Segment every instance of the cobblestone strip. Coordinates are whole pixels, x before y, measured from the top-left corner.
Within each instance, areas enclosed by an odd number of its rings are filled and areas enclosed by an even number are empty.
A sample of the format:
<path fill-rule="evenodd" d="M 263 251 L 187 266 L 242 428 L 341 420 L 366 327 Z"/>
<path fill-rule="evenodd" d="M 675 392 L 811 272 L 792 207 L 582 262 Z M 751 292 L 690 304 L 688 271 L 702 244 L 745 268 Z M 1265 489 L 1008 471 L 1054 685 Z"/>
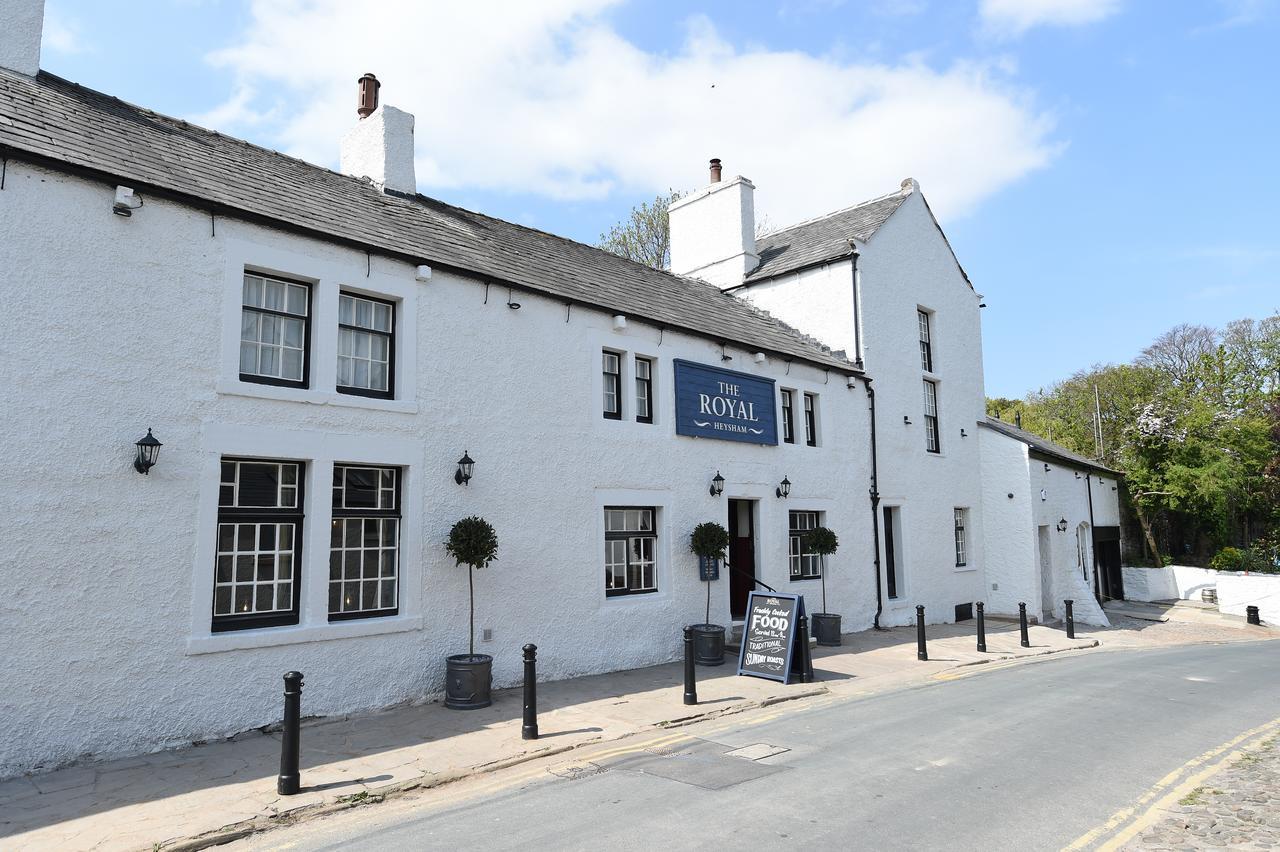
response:
<path fill-rule="evenodd" d="M 1280 848 L 1280 738 L 1272 738 L 1246 754 L 1225 770 L 1207 779 L 1204 785 L 1189 792 L 1158 822 L 1126 845 L 1125 850 L 1160 850 L 1168 852 L 1211 849 L 1270 850 Z"/>

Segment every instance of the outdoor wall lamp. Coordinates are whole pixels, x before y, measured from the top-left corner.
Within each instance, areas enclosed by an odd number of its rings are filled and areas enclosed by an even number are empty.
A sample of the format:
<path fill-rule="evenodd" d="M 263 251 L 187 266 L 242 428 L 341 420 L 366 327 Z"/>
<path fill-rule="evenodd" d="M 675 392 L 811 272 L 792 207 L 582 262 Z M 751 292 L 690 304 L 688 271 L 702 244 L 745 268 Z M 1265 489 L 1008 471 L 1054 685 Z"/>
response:
<path fill-rule="evenodd" d="M 1059 532 L 1065 532 L 1068 527 L 1068 522 L 1064 517 L 1057 524 L 1057 528 Z"/>
<path fill-rule="evenodd" d="M 149 469 L 155 465 L 158 459 L 159 450 L 162 445 L 153 435 L 149 427 L 147 434 L 135 443 L 137 453 L 134 463 L 135 470 L 144 475 L 149 474 Z"/>
<path fill-rule="evenodd" d="M 1044 471 L 1048 473 L 1051 469 L 1049 464 L 1045 463 L 1044 466 Z"/>
<path fill-rule="evenodd" d="M 966 438 L 967 436 L 966 430 L 963 427 L 960 431 L 960 435 L 962 438 Z"/>
<path fill-rule="evenodd" d="M 912 425 L 912 421 L 910 419 L 908 415 L 903 415 L 903 421 L 904 425 Z"/>
<path fill-rule="evenodd" d="M 776 490 L 776 496 L 780 499 L 785 499 L 789 496 L 791 485 L 789 479 L 784 476 L 784 478 L 781 482 Z"/>
<path fill-rule="evenodd" d="M 468 452 L 464 450 L 464 456 L 457 462 L 458 466 L 455 475 L 455 482 L 460 485 L 467 485 L 472 477 L 474 460 L 470 458 Z"/>
<path fill-rule="evenodd" d="M 710 485 L 709 492 L 711 496 L 716 497 L 720 496 L 723 492 L 725 480 L 718 470 Z"/>

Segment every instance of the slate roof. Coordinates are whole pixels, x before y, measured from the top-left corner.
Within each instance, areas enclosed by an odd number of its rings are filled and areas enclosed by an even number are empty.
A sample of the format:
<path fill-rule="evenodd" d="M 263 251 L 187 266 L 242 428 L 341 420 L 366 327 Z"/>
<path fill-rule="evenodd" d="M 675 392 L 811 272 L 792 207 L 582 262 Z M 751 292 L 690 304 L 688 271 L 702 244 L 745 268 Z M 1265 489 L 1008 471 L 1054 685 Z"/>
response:
<path fill-rule="evenodd" d="M 978 424 L 1029 446 L 1034 455 L 1057 460 L 1063 463 L 1122 477 L 1122 472 L 1107 467 L 1094 460 L 1086 458 L 1040 436 L 1019 428 L 1014 424 L 989 416 Z"/>
<path fill-rule="evenodd" d="M 756 247 L 761 263 L 744 279 L 748 284 L 829 261 L 850 256 L 849 238 L 864 242 L 870 239 L 912 192 L 908 187 L 900 191 L 764 235 L 757 240 Z"/>
<path fill-rule="evenodd" d="M 143 195 L 150 191 L 223 214 L 236 215 L 424 264 L 464 273 L 614 313 L 849 373 L 859 372 L 852 362 L 741 299 L 703 282 L 658 271 L 574 241 L 470 211 L 422 196 L 384 194 L 366 180 L 346 176 L 116 99 L 42 71 L 34 79 L 0 70 L 0 153 L 132 186 Z"/>

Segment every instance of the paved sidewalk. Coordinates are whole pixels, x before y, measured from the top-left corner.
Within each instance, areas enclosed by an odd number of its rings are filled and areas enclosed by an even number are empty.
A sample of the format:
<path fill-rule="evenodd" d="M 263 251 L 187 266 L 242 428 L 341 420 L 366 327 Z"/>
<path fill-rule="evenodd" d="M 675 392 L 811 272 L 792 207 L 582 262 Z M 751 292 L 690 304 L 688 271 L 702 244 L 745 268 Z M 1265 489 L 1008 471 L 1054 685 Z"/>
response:
<path fill-rule="evenodd" d="M 1205 640 L 1204 632 L 1160 638 L 1167 625 L 1146 622 L 1107 631 L 1081 627 L 1076 640 L 1067 640 L 1062 629 L 1032 626 L 1030 648 L 1019 648 L 1017 624 L 988 621 L 988 653 L 980 654 L 974 649 L 973 624 L 929 626 L 929 662 L 917 662 L 914 627 L 847 635 L 841 648 L 815 650 L 816 683 L 790 685 L 734 675 L 734 665 L 698 669 L 698 707 L 682 704 L 682 665 L 677 663 L 539 685 L 539 741 L 521 741 L 521 690 L 497 691 L 493 707 L 471 712 L 452 711 L 434 703 L 345 718 L 315 720 L 302 726 L 302 794 L 283 798 L 274 791 L 280 745 L 278 733 L 249 732 L 224 741 L 121 760 L 76 765 L 50 773 L 0 782 L 0 847 L 21 849 L 96 850 L 165 848 L 215 832 L 264 827 L 286 818 L 318 813 L 396 791 L 431 786 L 603 740 L 610 740 L 707 715 L 718 715 L 813 695 L 879 692 L 922 681 L 959 666 L 1098 646 L 1135 647 Z M 1230 630 L 1216 641 L 1268 638 L 1276 633 Z"/>

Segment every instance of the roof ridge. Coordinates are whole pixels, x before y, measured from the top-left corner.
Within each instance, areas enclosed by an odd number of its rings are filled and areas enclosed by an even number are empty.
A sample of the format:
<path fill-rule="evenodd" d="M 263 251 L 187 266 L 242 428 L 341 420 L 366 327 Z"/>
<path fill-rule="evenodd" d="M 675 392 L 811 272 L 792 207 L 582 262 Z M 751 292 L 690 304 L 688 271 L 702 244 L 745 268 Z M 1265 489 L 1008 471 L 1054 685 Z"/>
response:
<path fill-rule="evenodd" d="M 913 191 L 900 188 L 900 189 L 886 194 L 862 201 L 840 209 L 816 216 L 761 234 L 756 240 L 767 238 L 784 232 L 816 223 L 896 196 L 900 196 L 904 198 Z"/>

